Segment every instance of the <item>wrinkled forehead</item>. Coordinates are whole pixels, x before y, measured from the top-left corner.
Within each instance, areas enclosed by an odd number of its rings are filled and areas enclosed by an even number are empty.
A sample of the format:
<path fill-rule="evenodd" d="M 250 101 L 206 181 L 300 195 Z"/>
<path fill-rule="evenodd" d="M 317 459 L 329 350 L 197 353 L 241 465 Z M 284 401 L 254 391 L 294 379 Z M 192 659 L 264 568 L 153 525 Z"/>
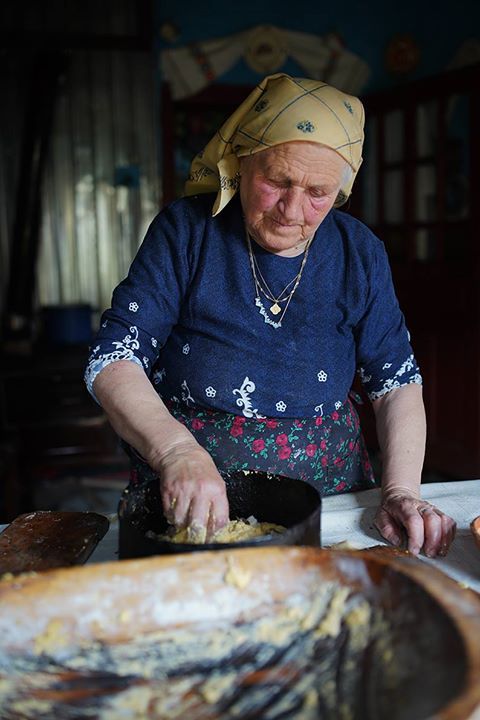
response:
<path fill-rule="evenodd" d="M 344 177 L 346 171 L 351 171 L 350 166 L 340 154 L 331 148 L 319 143 L 304 141 L 293 141 L 282 143 L 255 153 L 251 155 L 247 155 L 239 158 L 241 171 L 273 169 L 281 169 L 287 172 L 290 168 L 294 172 L 302 172 L 319 173 L 326 167 L 332 173 L 338 173 L 339 177 Z"/>

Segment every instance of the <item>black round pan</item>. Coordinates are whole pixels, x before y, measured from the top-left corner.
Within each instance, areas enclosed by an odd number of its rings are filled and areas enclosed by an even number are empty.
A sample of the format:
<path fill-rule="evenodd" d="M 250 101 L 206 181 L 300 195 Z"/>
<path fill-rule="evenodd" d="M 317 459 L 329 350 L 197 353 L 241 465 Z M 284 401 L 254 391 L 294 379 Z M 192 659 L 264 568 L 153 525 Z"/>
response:
<path fill-rule="evenodd" d="M 257 471 L 238 471 L 230 473 L 222 473 L 227 489 L 231 519 L 245 519 L 252 515 L 260 522 L 268 522 L 282 525 L 288 529 L 283 533 L 275 533 L 235 543 L 209 543 L 201 544 L 177 543 L 157 539 L 151 535 L 164 535 L 169 526 L 163 513 L 158 484 L 137 490 L 131 489 L 123 495 L 119 505 L 119 559 L 142 557 L 167 553 L 177 553 L 210 550 L 218 550 L 235 547 L 259 547 L 267 545 L 320 545 L 320 521 L 321 499 L 317 490 L 305 482 L 278 475 Z"/>

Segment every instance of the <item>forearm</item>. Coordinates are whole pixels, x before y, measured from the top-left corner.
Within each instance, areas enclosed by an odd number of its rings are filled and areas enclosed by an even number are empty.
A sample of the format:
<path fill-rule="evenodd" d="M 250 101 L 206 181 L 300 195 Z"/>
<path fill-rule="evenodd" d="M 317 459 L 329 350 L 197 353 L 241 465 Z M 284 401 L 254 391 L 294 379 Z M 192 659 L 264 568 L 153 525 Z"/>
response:
<path fill-rule="evenodd" d="M 385 498 L 400 494 L 420 498 L 421 474 L 424 460 L 426 433 L 425 411 L 422 396 L 422 387 L 417 384 L 410 384 L 394 390 L 373 402 L 373 408 L 375 413 L 377 433 L 382 459 L 382 493 Z"/>
<path fill-rule="evenodd" d="M 119 436 L 137 450 L 153 469 L 159 465 L 164 456 L 176 447 L 192 444 L 196 446 L 196 442 L 188 430 L 173 418 L 158 395 L 141 368 L 135 363 L 125 360 L 110 364 L 101 371 L 94 382 L 94 391 L 112 426 Z"/>

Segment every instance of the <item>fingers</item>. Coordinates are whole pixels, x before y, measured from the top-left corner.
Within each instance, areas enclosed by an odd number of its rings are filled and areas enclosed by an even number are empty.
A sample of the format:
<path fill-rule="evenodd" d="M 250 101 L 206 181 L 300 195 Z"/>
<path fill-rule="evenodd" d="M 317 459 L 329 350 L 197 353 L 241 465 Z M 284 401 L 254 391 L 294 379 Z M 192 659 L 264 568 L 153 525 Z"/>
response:
<path fill-rule="evenodd" d="M 446 555 L 455 536 L 456 525 L 455 521 L 428 502 L 409 497 L 395 497 L 384 501 L 376 516 L 375 525 L 385 539 L 397 546 L 403 528 L 408 538 L 408 551 L 417 556 L 422 549 L 427 557 L 445 556 Z"/>
<path fill-rule="evenodd" d="M 178 528 L 196 528 L 203 536 L 203 543 L 206 535 L 210 536 L 229 521 L 229 509 L 225 484 L 208 453 L 199 447 L 192 447 L 187 451 L 171 452 L 163 462 L 160 473 L 160 490 L 164 513 L 169 523 Z"/>
<path fill-rule="evenodd" d="M 443 540 L 442 523 L 441 517 L 433 506 L 429 505 L 416 509 L 423 523 L 424 535 L 424 542 L 423 547 L 425 555 L 432 558 L 443 550 L 445 551 L 441 554 L 446 554 L 446 548 Z"/>
<path fill-rule="evenodd" d="M 207 528 L 203 525 L 199 524 L 197 521 L 193 521 L 192 523 L 187 526 L 187 542 L 194 544 L 202 544 L 206 542 L 207 536 Z"/>
<path fill-rule="evenodd" d="M 191 499 L 176 486 L 163 500 L 163 505 L 164 513 L 169 523 L 178 528 L 185 528 L 189 521 L 190 506 Z"/>
<path fill-rule="evenodd" d="M 210 514 L 210 519 L 212 526 L 214 532 L 225 526 L 229 520 L 229 506 L 226 492 L 217 495 L 211 505 Z"/>
<path fill-rule="evenodd" d="M 222 492 L 216 494 L 211 498 L 207 495 L 198 494 L 193 497 L 190 505 L 188 525 L 200 525 L 205 528 L 206 536 L 207 541 L 211 539 L 215 532 L 225 525 L 228 521 L 229 517 L 229 509 L 226 494 Z"/>
<path fill-rule="evenodd" d="M 436 555 L 445 556 L 454 540 L 456 532 L 456 522 L 451 518 L 435 508 L 435 510 L 440 519 L 441 525 L 441 530 L 439 542 L 436 549 Z"/>
<path fill-rule="evenodd" d="M 162 492 L 162 502 L 165 515 L 169 523 L 179 528 L 184 528 L 193 524 L 209 529 L 211 534 L 227 523 L 229 516 L 229 509 L 224 486 L 219 494 L 215 485 L 213 490 L 208 481 L 195 483 L 191 481 L 185 482 L 180 481 L 173 483 L 171 489 Z"/>
<path fill-rule="evenodd" d="M 383 508 L 379 508 L 374 521 L 374 525 L 385 540 L 398 547 L 402 545 L 404 537 L 402 528 Z"/>
<path fill-rule="evenodd" d="M 404 529 L 407 537 L 407 548 L 413 555 L 418 555 L 424 543 L 424 523 L 421 516 L 416 507 L 417 501 L 408 497 L 401 497 L 387 500 L 382 506 L 389 516 L 396 521 L 398 525 Z"/>
<path fill-rule="evenodd" d="M 424 523 L 424 552 L 428 557 L 445 556 L 447 553 L 454 539 L 456 530 L 456 522 L 433 505 L 426 503 L 422 503 L 417 509 Z"/>

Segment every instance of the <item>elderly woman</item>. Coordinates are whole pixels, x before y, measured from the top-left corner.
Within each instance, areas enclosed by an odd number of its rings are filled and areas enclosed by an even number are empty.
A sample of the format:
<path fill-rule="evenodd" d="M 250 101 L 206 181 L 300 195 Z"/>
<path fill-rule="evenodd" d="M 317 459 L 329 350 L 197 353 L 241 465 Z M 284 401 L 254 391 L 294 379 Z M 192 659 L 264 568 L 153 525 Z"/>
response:
<path fill-rule="evenodd" d="M 198 525 L 212 533 L 228 521 L 229 507 L 220 471 L 247 468 L 271 471 L 310 482 L 324 495 L 374 486 L 374 480 L 350 391 L 357 371 L 374 407 L 382 459 L 382 500 L 375 523 L 383 537 L 398 546 L 406 533 L 409 551 L 433 556 L 445 554 L 454 537 L 455 522 L 419 497 L 425 440 L 421 379 L 394 291 L 384 246 L 365 225 L 335 208 L 347 201 L 362 160 L 364 112 L 359 100 L 320 82 L 279 74 L 267 77 L 237 109 L 193 162 L 184 198 L 172 203 L 155 218 L 126 278 L 114 291 L 111 308 L 105 312 L 85 371 L 87 384 L 125 443 L 132 459 L 131 491 L 158 482 L 164 511 L 175 526 Z"/>

